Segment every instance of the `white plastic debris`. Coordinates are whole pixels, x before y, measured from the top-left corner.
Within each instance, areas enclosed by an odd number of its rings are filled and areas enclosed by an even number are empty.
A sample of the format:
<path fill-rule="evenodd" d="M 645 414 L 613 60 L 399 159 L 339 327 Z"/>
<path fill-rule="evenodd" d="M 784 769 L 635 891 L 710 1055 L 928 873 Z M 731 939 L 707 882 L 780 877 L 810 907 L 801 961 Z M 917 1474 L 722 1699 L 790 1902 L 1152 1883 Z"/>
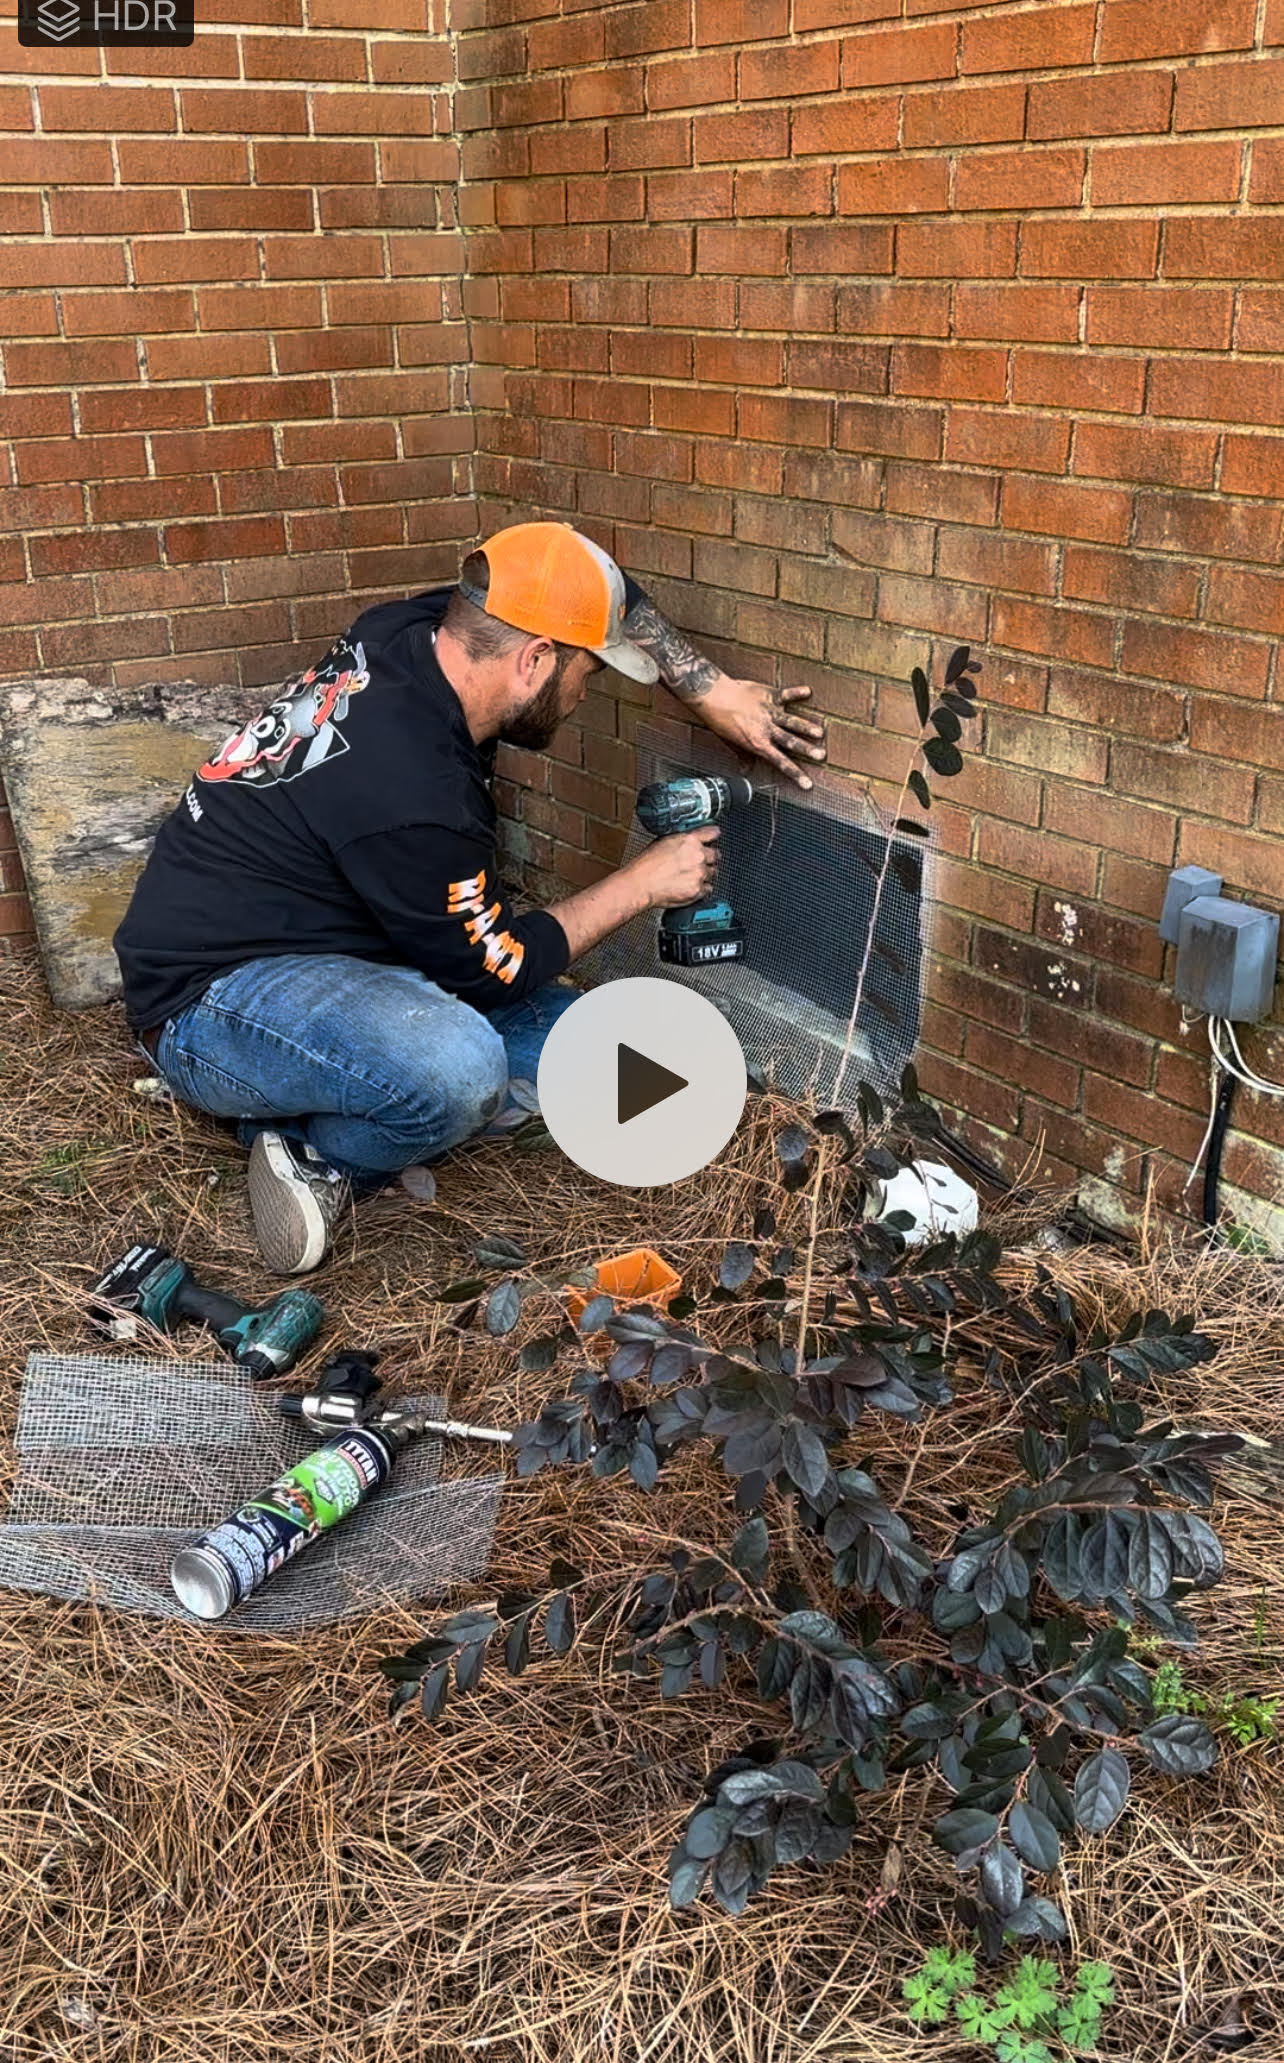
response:
<path fill-rule="evenodd" d="M 404 1191 L 417 1201 L 428 1203 L 434 1202 L 437 1192 L 436 1180 L 430 1168 L 421 1164 L 413 1164 L 400 1171 L 399 1182 Z"/>
<path fill-rule="evenodd" d="M 979 1216 L 979 1192 L 946 1164 L 918 1160 L 878 1187 L 878 1193 L 872 1198 L 874 1218 L 880 1221 L 897 1212 L 909 1214 L 915 1220 L 913 1227 L 902 1233 L 908 1245 L 919 1246 L 950 1231 L 962 1237 L 976 1229 Z"/>

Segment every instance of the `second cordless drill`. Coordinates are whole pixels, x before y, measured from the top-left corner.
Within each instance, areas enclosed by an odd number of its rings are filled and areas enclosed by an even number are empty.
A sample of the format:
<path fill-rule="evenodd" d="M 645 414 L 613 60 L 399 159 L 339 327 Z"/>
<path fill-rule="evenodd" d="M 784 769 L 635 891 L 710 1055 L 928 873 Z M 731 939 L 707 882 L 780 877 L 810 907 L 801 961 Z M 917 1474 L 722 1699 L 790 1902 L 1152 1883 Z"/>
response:
<path fill-rule="evenodd" d="M 137 1244 L 109 1269 L 90 1292 L 90 1320 L 97 1330 L 118 1341 L 136 1339 L 140 1318 L 159 1332 L 170 1333 L 185 1319 L 208 1327 L 237 1366 L 253 1379 L 269 1379 L 285 1375 L 320 1331 L 324 1315 L 322 1303 L 312 1294 L 297 1288 L 285 1290 L 260 1308 L 248 1307 L 226 1294 L 199 1285 L 185 1264 L 164 1247 Z"/>
<path fill-rule="evenodd" d="M 742 777 L 690 776 L 651 784 L 640 791 L 636 805 L 638 820 L 656 838 L 693 831 L 724 818 L 735 808 L 747 806 L 753 799 L 752 783 Z M 706 901 L 663 910 L 659 933 L 659 959 L 670 964 L 696 966 L 739 960 L 746 954 L 745 932 L 728 901 L 714 894 Z"/>

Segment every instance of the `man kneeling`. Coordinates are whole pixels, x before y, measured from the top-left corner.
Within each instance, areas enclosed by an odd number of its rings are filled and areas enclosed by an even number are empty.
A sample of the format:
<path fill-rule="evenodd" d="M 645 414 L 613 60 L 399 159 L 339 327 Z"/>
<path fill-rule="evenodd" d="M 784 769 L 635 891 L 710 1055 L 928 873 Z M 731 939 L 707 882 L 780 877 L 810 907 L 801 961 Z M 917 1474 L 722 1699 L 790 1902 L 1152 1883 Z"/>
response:
<path fill-rule="evenodd" d="M 823 759 L 823 727 L 788 710 L 810 693 L 733 680 L 697 652 L 600 548 L 565 524 L 536 522 L 501 531 L 466 561 L 459 586 L 373 607 L 199 771 L 159 835 L 115 939 L 131 1026 L 178 1098 L 238 1125 L 250 1149 L 249 1194 L 257 1238 L 268 1267 L 289 1274 L 318 1266 L 345 1198 L 372 1193 L 407 1167 L 433 1161 L 501 1115 L 510 1077 L 535 1078 L 544 1037 L 576 993 L 557 979 L 574 959 L 643 910 L 698 901 L 716 872 L 716 828 L 665 838 L 599 883 L 548 909 L 515 915 L 497 885 L 491 773 L 496 740 L 542 751 L 606 664 L 644 684 L 661 679 L 710 729 L 809 786 L 789 755 Z"/>

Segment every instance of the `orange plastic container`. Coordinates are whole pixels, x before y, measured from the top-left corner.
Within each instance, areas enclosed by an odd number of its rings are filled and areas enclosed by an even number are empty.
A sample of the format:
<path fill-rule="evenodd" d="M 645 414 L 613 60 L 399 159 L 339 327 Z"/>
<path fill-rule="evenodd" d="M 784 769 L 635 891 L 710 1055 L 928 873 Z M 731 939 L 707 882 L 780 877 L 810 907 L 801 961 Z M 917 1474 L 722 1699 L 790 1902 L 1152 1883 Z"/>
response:
<path fill-rule="evenodd" d="M 567 1289 L 567 1309 L 573 1323 L 577 1323 L 593 1294 L 608 1294 L 621 1304 L 644 1302 L 665 1310 L 682 1286 L 682 1280 L 652 1249 L 640 1248 L 599 1263 L 595 1271 L 595 1286 L 593 1291 L 571 1288 Z M 605 1342 L 613 1350 L 614 1342 Z"/>

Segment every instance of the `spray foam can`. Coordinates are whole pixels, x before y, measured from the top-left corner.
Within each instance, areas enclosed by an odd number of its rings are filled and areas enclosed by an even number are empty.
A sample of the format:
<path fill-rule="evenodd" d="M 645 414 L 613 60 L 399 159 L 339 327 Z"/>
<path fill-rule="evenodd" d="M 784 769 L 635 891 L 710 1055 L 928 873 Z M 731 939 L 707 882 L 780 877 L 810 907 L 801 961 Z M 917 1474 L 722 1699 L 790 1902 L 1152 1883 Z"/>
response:
<path fill-rule="evenodd" d="M 284 1473 L 262 1494 L 176 1555 L 169 1576 L 179 1603 L 199 1618 L 218 1619 L 253 1593 L 283 1565 L 352 1512 L 389 1478 L 395 1456 L 404 1442 L 394 1431 L 354 1427 L 312 1452 Z"/>

